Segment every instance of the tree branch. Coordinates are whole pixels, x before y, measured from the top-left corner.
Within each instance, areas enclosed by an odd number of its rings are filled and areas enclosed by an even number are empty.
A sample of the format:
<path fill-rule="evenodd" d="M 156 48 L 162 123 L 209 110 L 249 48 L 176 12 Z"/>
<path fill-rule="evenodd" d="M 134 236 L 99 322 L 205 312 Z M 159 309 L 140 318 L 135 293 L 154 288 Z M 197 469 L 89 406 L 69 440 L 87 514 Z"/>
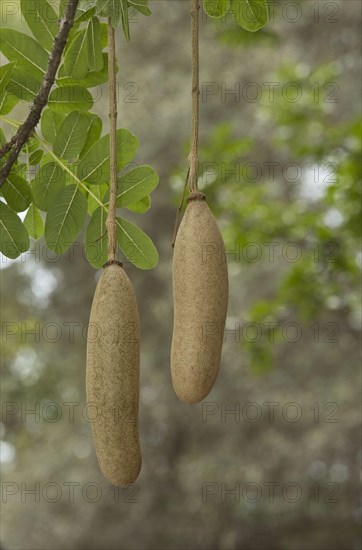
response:
<path fill-rule="evenodd" d="M 22 148 L 29 138 L 40 119 L 42 111 L 47 104 L 49 95 L 52 87 L 55 81 L 56 75 L 67 40 L 70 30 L 73 25 L 75 13 L 80 0 L 69 0 L 66 10 L 60 24 L 59 30 L 54 40 L 53 47 L 48 61 L 48 65 L 41 86 L 26 120 L 19 128 L 17 132 L 11 139 L 11 140 L 0 148 L 0 158 L 10 151 L 9 155 L 4 166 L 0 169 L 0 187 L 3 185 L 19 155 Z"/>

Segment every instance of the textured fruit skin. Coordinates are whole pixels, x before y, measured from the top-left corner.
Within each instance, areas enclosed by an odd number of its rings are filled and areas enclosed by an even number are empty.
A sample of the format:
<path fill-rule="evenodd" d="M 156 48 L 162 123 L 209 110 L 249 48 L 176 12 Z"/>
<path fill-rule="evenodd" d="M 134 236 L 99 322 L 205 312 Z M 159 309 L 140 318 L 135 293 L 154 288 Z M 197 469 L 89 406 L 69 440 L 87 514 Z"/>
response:
<path fill-rule="evenodd" d="M 174 321 L 171 355 L 171 368 L 172 380 L 175 391 L 180 400 L 191 404 L 199 402 L 205 398 L 213 387 L 218 374 L 221 356 L 223 335 L 227 311 L 228 293 L 228 280 L 227 265 L 224 245 L 219 228 L 205 200 L 192 200 L 188 204 L 177 234 L 174 250 L 173 272 Z"/>
<path fill-rule="evenodd" d="M 126 486 L 134 482 L 139 474 L 142 462 L 139 438 L 139 424 L 138 420 L 139 404 L 139 387 L 140 343 L 139 320 L 136 300 L 132 284 L 120 265 L 110 265 L 104 269 L 97 285 L 92 305 L 88 335 L 86 384 L 89 415 L 92 419 L 92 426 L 98 461 L 103 474 L 113 485 Z"/>

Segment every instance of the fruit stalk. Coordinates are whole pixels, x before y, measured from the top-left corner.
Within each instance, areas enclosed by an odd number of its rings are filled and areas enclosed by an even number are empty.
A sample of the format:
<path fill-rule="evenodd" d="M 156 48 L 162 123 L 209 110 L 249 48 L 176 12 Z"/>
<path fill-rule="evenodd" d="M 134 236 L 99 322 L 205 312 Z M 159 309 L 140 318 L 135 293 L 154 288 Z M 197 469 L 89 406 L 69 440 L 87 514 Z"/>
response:
<path fill-rule="evenodd" d="M 116 210 L 117 188 L 117 158 L 116 154 L 117 148 L 116 141 L 117 119 L 117 102 L 116 79 L 116 67 L 115 44 L 115 32 L 111 22 L 111 17 L 108 20 L 108 48 L 109 46 L 108 61 L 109 91 L 109 109 L 110 131 L 110 194 L 108 214 L 106 222 L 106 226 L 108 234 L 108 261 L 111 262 L 115 260 L 116 254 Z"/>
<path fill-rule="evenodd" d="M 199 131 L 199 97 L 200 93 L 199 86 L 199 8 L 200 10 L 199 0 L 192 0 L 191 19 L 192 41 L 192 118 L 191 125 L 192 129 L 191 134 L 191 145 L 189 157 L 189 165 L 190 169 L 188 179 L 188 183 L 190 192 L 198 192 L 198 186 L 199 164 L 198 153 Z"/>

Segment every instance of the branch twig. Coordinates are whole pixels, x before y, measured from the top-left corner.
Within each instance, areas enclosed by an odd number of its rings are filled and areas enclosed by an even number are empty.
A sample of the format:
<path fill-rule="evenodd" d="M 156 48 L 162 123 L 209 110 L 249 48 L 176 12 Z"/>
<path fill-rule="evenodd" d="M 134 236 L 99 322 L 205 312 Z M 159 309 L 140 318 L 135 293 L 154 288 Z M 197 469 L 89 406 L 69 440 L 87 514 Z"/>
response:
<path fill-rule="evenodd" d="M 50 91 L 54 83 L 56 75 L 67 40 L 70 30 L 73 25 L 75 13 L 80 0 L 69 0 L 66 10 L 60 24 L 59 30 L 54 40 L 53 47 L 48 62 L 47 69 L 40 88 L 27 118 L 10 141 L 0 148 L 0 158 L 10 151 L 9 155 L 4 166 L 0 169 L 0 187 L 3 185 L 19 155 L 22 148 L 29 138 L 40 119 L 42 111 L 47 104 Z"/>
<path fill-rule="evenodd" d="M 106 226 L 108 234 L 108 262 L 114 262 L 116 258 L 116 210 L 117 188 L 117 148 L 116 141 L 117 119 L 117 104 L 116 81 L 116 67 L 115 44 L 115 33 L 112 25 L 111 18 L 108 18 L 108 67 L 109 89 L 109 108 L 110 130 L 110 194 L 108 215 L 106 222 Z"/>

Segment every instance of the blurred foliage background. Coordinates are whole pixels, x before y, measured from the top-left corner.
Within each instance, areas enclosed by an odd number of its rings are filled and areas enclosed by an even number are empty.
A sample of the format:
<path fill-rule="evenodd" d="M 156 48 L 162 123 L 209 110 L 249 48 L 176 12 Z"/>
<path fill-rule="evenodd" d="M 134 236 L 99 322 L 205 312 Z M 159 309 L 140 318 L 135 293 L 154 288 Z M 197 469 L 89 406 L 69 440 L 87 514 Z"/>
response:
<path fill-rule="evenodd" d="M 127 127 L 140 138 L 139 162 L 153 164 L 162 180 L 152 199 L 152 209 L 143 217 L 144 229 L 152 236 L 160 252 L 160 265 L 150 273 L 126 266 L 136 290 L 141 318 L 142 344 L 140 419 L 143 468 L 136 487 L 117 492 L 104 480 L 97 465 L 85 403 L 86 326 L 98 274 L 86 262 L 80 244 L 62 257 L 47 256 L 41 242 L 17 261 L 2 260 L 2 383 L 3 421 L 1 425 L 2 495 L 2 546 L 11 549 L 144 549 L 357 550 L 360 546 L 361 505 L 359 489 L 361 454 L 359 443 L 360 401 L 359 347 L 361 322 L 359 305 L 361 176 L 360 91 L 360 3 L 353 0 L 272 3 L 272 21 L 266 29 L 251 35 L 232 24 L 203 18 L 201 33 L 201 186 L 220 224 L 229 255 L 230 301 L 221 371 L 215 387 L 205 403 L 188 407 L 177 400 L 170 385 L 169 354 L 172 330 L 171 243 L 175 212 L 186 176 L 190 117 L 190 53 L 189 2 L 151 1 L 152 16 L 131 22 L 132 42 L 128 46 L 118 32 L 119 125 Z M 107 128 L 107 93 L 103 88 L 95 107 Z M 20 28 L 20 16 L 14 15 L 5 24 Z M 26 115 L 26 104 L 20 107 L 19 116 Z"/>

